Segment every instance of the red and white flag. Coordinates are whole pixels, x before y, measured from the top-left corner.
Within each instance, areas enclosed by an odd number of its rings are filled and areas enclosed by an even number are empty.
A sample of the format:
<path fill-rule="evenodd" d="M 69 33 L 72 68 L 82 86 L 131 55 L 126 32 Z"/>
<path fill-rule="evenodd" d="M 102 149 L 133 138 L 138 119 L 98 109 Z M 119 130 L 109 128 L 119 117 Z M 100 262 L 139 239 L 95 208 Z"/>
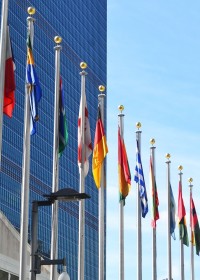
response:
<path fill-rule="evenodd" d="M 4 94 L 4 98 L 3 113 L 10 117 L 12 117 L 12 113 L 15 105 L 15 97 L 14 92 L 16 87 L 15 82 L 15 78 L 14 74 L 15 66 L 13 58 L 11 44 L 9 32 L 9 27 L 7 27 L 7 33 L 6 48 L 6 52 L 5 71 L 5 75 Z"/>
<path fill-rule="evenodd" d="M 84 92 L 81 96 L 79 111 L 78 126 L 78 157 L 79 173 L 81 168 L 83 168 L 85 177 L 87 176 L 89 169 L 89 160 L 88 162 L 89 157 L 92 153 L 92 145 L 90 127 L 88 116 L 87 102 L 85 93 Z M 84 126 L 82 128 L 82 117 L 84 122 Z"/>

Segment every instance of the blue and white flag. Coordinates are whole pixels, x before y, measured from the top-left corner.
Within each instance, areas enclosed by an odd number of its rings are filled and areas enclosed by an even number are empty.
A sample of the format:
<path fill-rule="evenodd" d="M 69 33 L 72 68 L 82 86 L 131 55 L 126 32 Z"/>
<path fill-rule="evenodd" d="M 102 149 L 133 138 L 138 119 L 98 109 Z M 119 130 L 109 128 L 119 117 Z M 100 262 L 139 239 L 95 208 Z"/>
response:
<path fill-rule="evenodd" d="M 148 202 L 146 190 L 144 177 L 143 175 L 143 171 L 141 159 L 139 151 L 138 142 L 137 140 L 136 142 L 136 162 L 135 173 L 134 180 L 139 186 L 139 191 L 141 202 L 142 217 L 145 218 L 146 215 L 148 211 Z"/>
<path fill-rule="evenodd" d="M 170 186 L 170 233 L 174 240 L 176 239 L 175 236 L 175 229 L 176 225 L 175 216 L 176 207 L 175 206 L 175 202 L 171 186 L 171 183 Z"/>

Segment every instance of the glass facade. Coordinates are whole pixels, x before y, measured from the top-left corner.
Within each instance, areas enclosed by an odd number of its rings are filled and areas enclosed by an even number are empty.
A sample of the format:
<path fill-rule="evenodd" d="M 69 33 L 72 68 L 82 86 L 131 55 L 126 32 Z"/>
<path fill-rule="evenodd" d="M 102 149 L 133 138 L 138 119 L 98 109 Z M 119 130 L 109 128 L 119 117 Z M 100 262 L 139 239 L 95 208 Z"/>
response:
<path fill-rule="evenodd" d="M 77 162 L 77 129 L 80 98 L 81 79 L 79 74 L 81 61 L 87 62 L 86 92 L 92 140 L 94 137 L 97 113 L 98 93 L 98 88 L 100 84 L 106 85 L 107 51 L 106 45 L 107 41 L 107 0 L 101 0 L 52 0 L 44 1 L 38 0 L 32 1 L 10 0 L 8 20 L 10 27 L 10 32 L 16 67 L 16 103 L 12 119 L 4 116 L 3 123 L 2 170 L 0 184 L 0 208 L 18 231 L 20 227 L 22 165 L 23 143 L 25 70 L 26 64 L 27 8 L 32 5 L 36 8 L 33 52 L 36 65 L 36 69 L 42 89 L 42 98 L 39 104 L 39 115 L 40 119 L 37 125 L 37 134 L 31 137 L 30 201 L 29 214 L 29 225 L 31 224 L 31 200 L 44 200 L 42 195 L 52 192 L 53 125 L 54 103 L 54 83 L 55 67 L 54 36 L 59 35 L 63 38 L 61 56 L 61 74 L 62 78 L 69 137 L 67 146 L 60 160 L 59 173 L 59 188 L 72 187 L 79 191 L 79 174 Z M 78 202 L 59 203 L 59 235 L 58 244 L 59 258 L 66 256 L 68 272 L 72 280 L 77 280 L 78 256 Z M 85 192 L 92 197 L 86 201 L 85 232 L 85 280 L 96 280 L 98 276 L 98 192 L 95 186 L 90 168 L 89 173 L 85 181 Z M 39 211 L 39 248 L 43 255 L 48 257 L 50 253 L 51 225 L 51 207 L 41 207 Z M 29 239 L 30 237 L 30 225 L 29 228 Z"/>

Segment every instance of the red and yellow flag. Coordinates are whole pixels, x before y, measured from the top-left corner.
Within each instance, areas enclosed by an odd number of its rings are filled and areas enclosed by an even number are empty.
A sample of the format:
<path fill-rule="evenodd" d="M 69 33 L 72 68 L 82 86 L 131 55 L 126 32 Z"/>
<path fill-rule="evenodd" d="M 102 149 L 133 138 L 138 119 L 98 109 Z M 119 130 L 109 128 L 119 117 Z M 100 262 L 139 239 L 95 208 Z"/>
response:
<path fill-rule="evenodd" d="M 92 165 L 92 170 L 95 183 L 98 189 L 99 187 L 100 189 L 101 180 L 101 176 L 102 164 L 105 157 L 108 152 L 107 141 L 106 143 L 106 138 L 102 121 L 101 116 L 100 108 L 98 106 L 98 116 L 96 126 L 94 144 L 93 154 Z"/>
<path fill-rule="evenodd" d="M 156 222 L 159 218 L 159 212 L 158 210 L 159 202 L 157 190 L 156 182 L 154 173 L 152 157 L 150 155 L 150 185 L 152 196 L 152 227 L 155 228 L 156 228 Z"/>
<path fill-rule="evenodd" d="M 119 200 L 122 201 L 122 199 L 125 203 L 125 199 L 129 192 L 129 191 L 131 184 L 131 175 L 130 171 L 129 166 L 127 155 L 124 141 L 121 136 L 120 134 L 120 130 L 118 127 L 118 169 L 119 187 L 119 196 L 120 196 Z"/>

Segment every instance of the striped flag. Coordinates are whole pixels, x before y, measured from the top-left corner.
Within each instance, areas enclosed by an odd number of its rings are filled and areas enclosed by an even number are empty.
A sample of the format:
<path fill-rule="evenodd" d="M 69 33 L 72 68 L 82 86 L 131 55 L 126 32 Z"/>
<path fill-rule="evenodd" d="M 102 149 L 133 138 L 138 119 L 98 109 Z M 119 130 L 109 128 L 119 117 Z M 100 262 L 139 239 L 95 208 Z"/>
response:
<path fill-rule="evenodd" d="M 64 96 L 62 84 L 62 80 L 60 76 L 60 83 L 59 100 L 59 157 L 61 156 L 67 144 L 68 138 L 68 132 L 67 127 L 66 116 L 64 104 Z"/>
<path fill-rule="evenodd" d="M 131 184 L 131 176 L 126 149 L 124 141 L 120 133 L 120 129 L 118 126 L 118 169 L 119 187 L 119 200 L 124 202 L 123 203 L 125 206 L 125 199 L 129 192 Z"/>
<path fill-rule="evenodd" d="M 108 150 L 104 128 L 103 123 L 101 117 L 100 106 L 98 106 L 98 116 L 97 120 L 95 133 L 94 146 L 92 164 L 92 170 L 95 183 L 98 189 L 99 187 L 100 189 L 101 179 L 101 174 L 102 164 L 105 157 L 108 152 Z"/>
<path fill-rule="evenodd" d="M 31 33 L 33 36 L 33 30 L 29 30 L 27 38 L 27 57 L 26 76 L 26 82 L 29 86 L 29 90 L 30 110 L 30 115 L 31 113 L 30 120 L 30 134 L 33 135 L 36 133 L 36 123 L 39 119 L 38 110 L 38 104 L 41 98 L 42 94 L 41 88 L 39 82 L 39 80 L 37 76 L 35 68 L 34 59 L 32 51 L 32 40 Z"/>
<path fill-rule="evenodd" d="M 12 117 L 13 110 L 15 105 L 15 96 L 14 94 L 16 86 L 15 81 L 15 77 L 14 73 L 15 67 L 12 50 L 10 36 L 9 31 L 9 27 L 7 26 L 6 46 L 6 52 L 5 71 L 5 75 L 4 94 L 4 98 L 3 113 L 7 115 L 8 117 Z"/>
<path fill-rule="evenodd" d="M 148 212 L 148 202 L 146 190 L 145 182 L 143 174 L 143 171 L 141 159 L 138 145 L 138 141 L 136 141 L 136 161 L 135 174 L 134 178 L 135 182 L 139 185 L 139 193 L 141 201 L 141 207 L 142 213 L 141 213 L 143 218 L 145 218 L 145 217 Z"/>
<path fill-rule="evenodd" d="M 189 246 L 188 234 L 187 232 L 186 217 L 186 213 L 183 199 L 182 194 L 182 186 L 180 180 L 179 182 L 178 200 L 178 218 L 179 230 L 179 234 L 180 240 L 183 240 L 183 244 L 187 246 Z"/>
<path fill-rule="evenodd" d="M 191 229 L 192 231 L 191 242 L 193 246 L 196 246 L 196 254 L 199 255 L 200 249 L 200 230 L 197 216 L 195 207 L 194 202 L 192 198 L 192 196 L 190 196 L 190 207 L 191 211 L 190 216 Z"/>
<path fill-rule="evenodd" d="M 171 183 L 170 186 L 170 233 L 174 240 L 176 239 L 175 236 L 175 229 L 176 225 L 175 218 L 175 212 L 176 210 L 174 197 L 171 186 Z"/>
<path fill-rule="evenodd" d="M 91 137 L 90 126 L 89 122 L 87 105 L 86 96 L 84 92 L 81 96 L 79 111 L 78 126 L 78 157 L 79 173 L 83 163 L 83 168 L 85 177 L 87 176 L 89 169 L 89 157 L 92 153 L 92 146 Z M 81 126 L 82 122 L 82 114 L 84 112 L 84 129 L 83 132 Z M 84 147 L 84 154 L 82 159 L 82 151 Z"/>
<path fill-rule="evenodd" d="M 152 195 L 152 227 L 155 228 L 156 226 L 156 222 L 159 218 L 159 214 L 158 207 L 159 203 L 157 189 L 155 177 L 153 167 L 152 157 L 150 155 L 150 187 Z"/>

